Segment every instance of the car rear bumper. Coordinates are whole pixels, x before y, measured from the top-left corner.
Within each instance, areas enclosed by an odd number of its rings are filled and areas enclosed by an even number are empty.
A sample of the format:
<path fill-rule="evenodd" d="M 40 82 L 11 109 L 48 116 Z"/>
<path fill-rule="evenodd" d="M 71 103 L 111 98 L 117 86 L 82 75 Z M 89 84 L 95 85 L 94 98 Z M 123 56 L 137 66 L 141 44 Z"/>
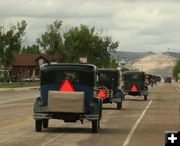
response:
<path fill-rule="evenodd" d="M 132 92 L 124 92 L 124 95 L 128 95 L 137 96 L 141 96 L 148 95 L 148 90 L 142 90 L 144 91 Z"/>
<path fill-rule="evenodd" d="M 38 120 L 43 119 L 52 119 L 53 118 L 53 114 L 47 113 L 34 113 L 33 118 L 36 119 L 40 119 Z"/>
<path fill-rule="evenodd" d="M 122 99 L 120 98 L 105 98 L 104 100 L 103 98 L 103 103 L 113 103 L 113 102 L 117 103 L 122 102 Z"/>
<path fill-rule="evenodd" d="M 73 119 L 75 118 L 73 117 L 78 117 L 77 120 L 82 120 L 80 119 L 86 118 L 86 119 L 91 121 L 94 120 L 99 120 L 100 118 L 101 117 L 97 114 L 88 114 L 78 113 L 80 114 L 75 113 L 75 116 L 73 114 L 73 113 L 68 114 L 70 113 L 34 113 L 33 117 L 35 120 L 48 119 L 60 119 L 64 120 L 68 118 L 69 119 Z"/>

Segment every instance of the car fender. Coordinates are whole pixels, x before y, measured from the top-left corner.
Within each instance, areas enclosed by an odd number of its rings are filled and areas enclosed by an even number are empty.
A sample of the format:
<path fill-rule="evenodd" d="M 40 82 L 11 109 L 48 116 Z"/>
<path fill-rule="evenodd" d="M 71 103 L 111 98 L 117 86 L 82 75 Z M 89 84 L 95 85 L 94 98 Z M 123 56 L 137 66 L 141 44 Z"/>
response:
<path fill-rule="evenodd" d="M 149 87 L 145 86 L 143 92 L 142 90 L 142 95 L 148 95 L 148 88 Z"/>
<path fill-rule="evenodd" d="M 99 116 L 99 121 L 101 119 L 102 113 L 102 99 L 94 97 L 90 103 L 90 114 L 98 114 Z"/>
<path fill-rule="evenodd" d="M 122 101 L 123 97 L 123 91 L 119 89 L 118 89 L 116 93 L 115 94 L 115 98 L 120 98 Z"/>
<path fill-rule="evenodd" d="M 34 108 L 33 109 L 34 113 L 37 113 L 41 111 L 41 109 L 40 104 L 42 100 L 41 101 L 41 97 L 37 97 L 34 102 Z"/>

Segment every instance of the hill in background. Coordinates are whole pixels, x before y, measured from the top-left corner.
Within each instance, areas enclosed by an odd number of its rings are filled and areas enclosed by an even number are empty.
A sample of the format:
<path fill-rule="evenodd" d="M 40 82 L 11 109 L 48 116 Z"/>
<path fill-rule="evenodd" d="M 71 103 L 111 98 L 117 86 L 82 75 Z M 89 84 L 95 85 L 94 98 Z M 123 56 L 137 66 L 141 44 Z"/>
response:
<path fill-rule="evenodd" d="M 118 51 L 114 53 L 113 52 L 112 57 L 121 63 L 122 60 L 126 62 L 126 66 L 130 68 L 137 69 L 143 71 L 144 71 L 147 73 L 155 74 L 163 76 L 168 76 L 172 75 L 172 70 L 176 62 L 176 60 L 180 59 L 180 53 L 176 52 L 165 52 L 161 53 L 147 52 L 122 52 Z"/>
<path fill-rule="evenodd" d="M 178 52 L 164 52 L 163 54 L 170 56 L 175 58 L 180 59 L 180 53 Z"/>
<path fill-rule="evenodd" d="M 137 68 L 146 72 L 147 73 L 155 74 L 163 76 L 170 76 L 172 74 L 172 70 L 175 65 L 177 58 L 173 57 L 170 56 L 162 53 L 157 53 L 159 54 L 156 54 L 144 57 L 140 59 L 134 63 L 132 64 L 132 68 Z"/>
<path fill-rule="evenodd" d="M 136 60 L 144 57 L 147 56 L 154 54 L 157 54 L 153 52 L 125 52 L 117 51 L 114 53 L 112 53 L 112 57 L 116 60 L 122 61 L 121 60 L 123 59 L 127 61 L 131 61 L 129 62 L 133 61 L 137 61 Z"/>

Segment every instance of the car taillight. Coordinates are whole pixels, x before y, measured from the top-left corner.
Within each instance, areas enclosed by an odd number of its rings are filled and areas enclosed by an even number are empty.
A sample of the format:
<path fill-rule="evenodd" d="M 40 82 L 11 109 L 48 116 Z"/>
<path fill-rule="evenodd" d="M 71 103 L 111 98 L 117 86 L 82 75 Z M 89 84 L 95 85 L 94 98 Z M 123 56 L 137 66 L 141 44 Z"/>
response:
<path fill-rule="evenodd" d="M 137 86 L 136 85 L 132 85 L 131 90 L 131 91 L 135 91 L 133 92 L 137 91 Z"/>
<path fill-rule="evenodd" d="M 74 90 L 73 86 L 69 80 L 65 80 L 62 84 L 59 89 L 59 91 L 73 92 L 74 92 Z"/>
<path fill-rule="evenodd" d="M 97 95 L 99 98 L 106 98 L 106 94 L 104 90 L 102 89 L 100 90 L 99 91 Z"/>

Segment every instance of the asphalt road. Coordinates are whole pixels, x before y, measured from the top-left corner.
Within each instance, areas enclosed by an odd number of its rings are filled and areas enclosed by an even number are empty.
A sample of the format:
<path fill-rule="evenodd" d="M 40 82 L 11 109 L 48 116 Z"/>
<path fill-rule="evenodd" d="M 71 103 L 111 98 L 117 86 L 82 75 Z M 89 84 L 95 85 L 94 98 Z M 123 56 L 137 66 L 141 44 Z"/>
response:
<path fill-rule="evenodd" d="M 101 128 L 100 133 L 96 134 L 91 133 L 91 123 L 86 120 L 82 126 L 80 122 L 74 123 L 64 123 L 63 121 L 55 120 L 50 120 L 50 127 L 37 134 L 34 129 L 34 121 L 32 117 L 33 102 L 35 97 L 39 95 L 39 91 L 34 89 L 23 91 L 18 91 L 0 92 L 0 146 L 163 146 L 165 137 L 163 132 L 167 131 L 180 130 L 180 87 L 174 84 L 167 84 L 161 83 L 149 90 L 149 96 L 147 101 L 143 101 L 143 97 L 135 97 L 127 96 L 123 104 L 123 110 L 115 110 L 116 104 L 108 104 L 104 105 L 103 116 L 101 123 Z"/>

